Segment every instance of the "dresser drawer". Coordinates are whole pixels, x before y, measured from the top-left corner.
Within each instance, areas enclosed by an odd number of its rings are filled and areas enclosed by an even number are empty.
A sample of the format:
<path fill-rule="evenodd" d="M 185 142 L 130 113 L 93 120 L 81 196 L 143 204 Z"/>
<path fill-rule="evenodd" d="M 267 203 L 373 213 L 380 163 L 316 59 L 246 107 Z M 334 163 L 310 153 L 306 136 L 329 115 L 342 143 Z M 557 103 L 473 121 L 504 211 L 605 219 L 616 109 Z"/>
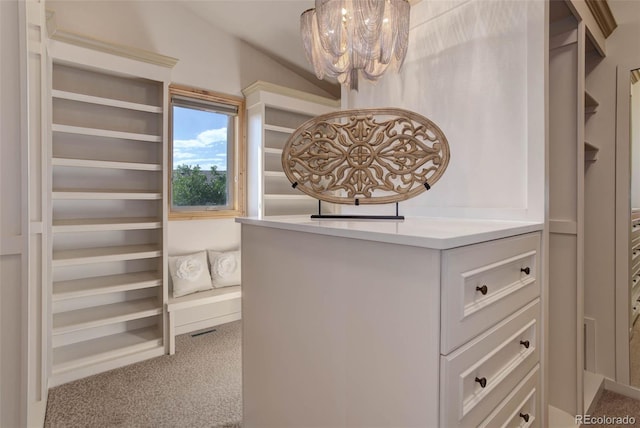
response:
<path fill-rule="evenodd" d="M 634 219 L 632 220 L 631 233 L 631 241 L 633 246 L 635 246 L 639 241 L 640 243 L 640 220 L 638 219 Z"/>
<path fill-rule="evenodd" d="M 441 426 L 451 427 L 464 426 L 476 426 L 486 419 L 493 409 L 506 398 L 539 361 L 540 315 L 539 299 L 536 299 L 483 334 L 449 355 L 441 357 L 441 375 L 440 379 L 441 393 Z"/>
<path fill-rule="evenodd" d="M 478 428 L 531 427 L 540 427 L 539 411 L 540 401 L 540 392 L 539 363 L 525 378 L 489 416 Z"/>
<path fill-rule="evenodd" d="M 448 353 L 498 322 L 540 294 L 540 286 L 537 280 L 540 239 L 539 232 L 457 248 L 443 252 L 442 261 L 441 344 L 441 354 Z"/>

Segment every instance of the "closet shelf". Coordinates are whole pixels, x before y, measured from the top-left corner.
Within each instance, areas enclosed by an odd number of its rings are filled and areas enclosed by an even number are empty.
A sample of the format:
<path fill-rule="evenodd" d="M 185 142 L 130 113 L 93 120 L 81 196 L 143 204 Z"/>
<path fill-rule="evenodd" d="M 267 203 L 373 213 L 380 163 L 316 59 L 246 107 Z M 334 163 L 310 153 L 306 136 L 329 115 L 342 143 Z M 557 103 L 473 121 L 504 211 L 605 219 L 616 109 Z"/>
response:
<path fill-rule="evenodd" d="M 53 251 L 52 267 L 76 265 L 94 263 L 133 260 L 151 258 L 162 256 L 162 250 L 158 245 L 150 244 L 145 245 L 133 245 L 110 247 L 89 248 Z"/>
<path fill-rule="evenodd" d="M 88 136 L 94 136 L 130 140 L 153 142 L 162 142 L 162 137 L 157 135 L 142 134 L 108 130 L 96 128 L 82 127 L 58 124 L 52 124 L 52 131 L 62 133 L 76 134 Z"/>
<path fill-rule="evenodd" d="M 57 335 L 106 325 L 134 320 L 162 314 L 162 306 L 156 297 L 127 301 L 92 307 L 54 314 L 52 334 Z"/>
<path fill-rule="evenodd" d="M 87 103 L 107 106 L 120 108 L 139 111 L 155 113 L 162 113 L 163 111 L 162 107 L 155 106 L 124 101 L 110 98 L 106 98 L 66 91 L 53 89 L 51 92 L 53 98 L 58 99 L 62 99 Z"/>
<path fill-rule="evenodd" d="M 266 147 L 264 148 L 264 152 L 265 154 L 276 155 L 282 155 L 282 149 L 279 149 Z"/>
<path fill-rule="evenodd" d="M 129 190 L 125 191 L 98 189 L 85 189 L 81 190 L 65 189 L 54 189 L 52 193 L 52 199 L 64 200 L 116 200 L 120 199 L 125 200 L 153 200 L 162 199 L 162 193 L 158 192 L 154 192 L 137 190 Z"/>
<path fill-rule="evenodd" d="M 635 304 L 638 304 L 640 300 L 640 287 L 634 287 L 636 288 L 632 289 L 631 302 Z"/>
<path fill-rule="evenodd" d="M 584 142 L 584 155 L 585 161 L 590 162 L 594 162 L 596 161 L 598 156 L 599 148 L 587 142 Z"/>
<path fill-rule="evenodd" d="M 128 230 L 157 229 L 162 228 L 162 223 L 161 219 L 149 217 L 150 218 L 135 217 L 137 218 L 110 218 L 58 220 L 53 220 L 52 224 L 52 232 L 56 233 L 69 232 L 107 231 L 116 230 Z"/>
<path fill-rule="evenodd" d="M 68 299 L 106 294 L 162 286 L 162 274 L 156 271 L 145 271 L 140 272 L 85 278 L 73 280 L 54 282 L 52 299 L 54 302 Z"/>
<path fill-rule="evenodd" d="M 584 96 L 584 104 L 585 102 L 584 108 L 585 114 L 590 114 L 595 113 L 599 104 L 589 93 L 585 91 Z"/>
<path fill-rule="evenodd" d="M 59 347 L 53 350 L 53 375 L 80 367 L 107 361 L 119 357 L 162 347 L 162 336 L 156 327 L 154 326 L 125 332 Z"/>
<path fill-rule="evenodd" d="M 281 133 L 292 134 L 295 130 L 296 129 L 281 126 L 266 124 L 265 123 L 264 128 L 267 131 L 272 131 Z"/>
<path fill-rule="evenodd" d="M 141 163 L 111 161 L 107 161 L 88 159 L 60 158 L 54 157 L 52 160 L 52 166 L 78 167 L 97 168 L 122 169 L 127 170 L 154 171 L 161 171 L 163 166 L 159 164 Z"/>

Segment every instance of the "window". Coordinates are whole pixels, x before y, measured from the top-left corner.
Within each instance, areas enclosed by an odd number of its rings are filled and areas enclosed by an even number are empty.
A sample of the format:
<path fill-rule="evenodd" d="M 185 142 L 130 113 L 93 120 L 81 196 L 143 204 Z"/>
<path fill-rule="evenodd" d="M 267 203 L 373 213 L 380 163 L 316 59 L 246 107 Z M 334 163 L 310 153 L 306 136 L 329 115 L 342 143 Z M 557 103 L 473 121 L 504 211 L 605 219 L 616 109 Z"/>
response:
<path fill-rule="evenodd" d="M 169 90 L 171 99 L 170 104 L 170 199 L 169 219 L 188 219 L 208 217 L 232 217 L 244 214 L 244 173 L 245 169 L 244 146 L 244 103 L 243 99 L 175 85 L 171 85 Z"/>

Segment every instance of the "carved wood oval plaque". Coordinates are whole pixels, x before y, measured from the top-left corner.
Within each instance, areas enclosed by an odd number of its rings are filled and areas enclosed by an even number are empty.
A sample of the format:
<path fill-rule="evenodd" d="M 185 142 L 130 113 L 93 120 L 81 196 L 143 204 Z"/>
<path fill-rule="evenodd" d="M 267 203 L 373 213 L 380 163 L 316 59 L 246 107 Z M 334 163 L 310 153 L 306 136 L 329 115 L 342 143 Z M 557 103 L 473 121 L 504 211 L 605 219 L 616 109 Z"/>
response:
<path fill-rule="evenodd" d="M 441 177 L 449 162 L 449 147 L 445 136 L 438 126 L 425 117 L 410 111 L 394 108 L 346 110 L 318 116 L 304 123 L 290 136 L 283 149 L 282 164 L 284 172 L 295 188 L 313 197 L 324 201 L 343 204 L 378 204 L 399 202 L 413 197 L 429 189 Z"/>

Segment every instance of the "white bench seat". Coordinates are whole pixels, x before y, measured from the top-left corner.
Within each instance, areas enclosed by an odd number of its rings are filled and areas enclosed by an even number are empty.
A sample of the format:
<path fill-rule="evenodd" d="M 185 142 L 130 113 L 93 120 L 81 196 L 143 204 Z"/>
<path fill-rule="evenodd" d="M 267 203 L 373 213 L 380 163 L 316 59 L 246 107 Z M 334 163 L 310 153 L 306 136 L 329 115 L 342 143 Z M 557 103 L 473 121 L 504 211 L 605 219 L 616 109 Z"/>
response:
<path fill-rule="evenodd" d="M 175 298 L 170 296 L 167 306 L 169 329 L 169 346 L 170 354 L 175 354 L 175 345 L 176 325 L 175 327 L 176 312 L 187 309 L 190 309 L 198 307 L 241 298 L 241 285 L 224 287 L 195 293 Z"/>

